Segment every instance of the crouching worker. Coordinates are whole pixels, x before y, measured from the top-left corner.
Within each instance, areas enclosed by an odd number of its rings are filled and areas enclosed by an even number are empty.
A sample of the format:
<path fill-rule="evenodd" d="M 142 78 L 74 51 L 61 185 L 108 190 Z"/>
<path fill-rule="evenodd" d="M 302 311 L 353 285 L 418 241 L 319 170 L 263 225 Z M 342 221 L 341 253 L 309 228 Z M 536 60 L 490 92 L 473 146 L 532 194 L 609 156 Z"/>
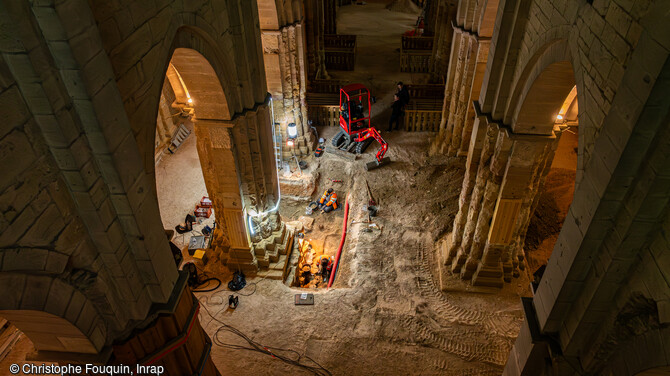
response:
<path fill-rule="evenodd" d="M 319 207 L 322 213 L 327 213 L 337 209 L 337 196 L 333 189 L 329 187 L 324 193 L 321 198 L 319 202 Z"/>

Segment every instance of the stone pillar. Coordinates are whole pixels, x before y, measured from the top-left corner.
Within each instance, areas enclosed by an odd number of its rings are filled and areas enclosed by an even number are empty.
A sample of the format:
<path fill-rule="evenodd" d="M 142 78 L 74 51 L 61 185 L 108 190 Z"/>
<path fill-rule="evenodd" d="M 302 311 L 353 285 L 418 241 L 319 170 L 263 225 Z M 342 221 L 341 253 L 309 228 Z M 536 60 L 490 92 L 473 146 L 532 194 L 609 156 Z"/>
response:
<path fill-rule="evenodd" d="M 462 75 L 458 86 L 454 91 L 451 101 L 452 105 L 449 110 L 452 134 L 450 138 L 451 142 L 447 151 L 447 155 L 455 156 L 460 149 L 463 136 L 463 130 L 466 119 L 466 115 L 471 104 L 470 98 L 478 48 L 478 42 L 476 38 L 468 35 L 467 41 L 464 41 L 461 51 L 462 56 L 458 58 L 462 60 L 460 66 L 461 72 L 456 73 Z"/>
<path fill-rule="evenodd" d="M 490 45 L 490 37 L 480 37 L 476 34 L 458 27 L 454 27 L 454 34 L 445 89 L 445 95 L 440 132 L 431 145 L 431 153 L 443 153 L 453 156 L 465 156 L 469 147 L 475 116 L 475 111 L 471 104 L 474 101 L 478 100 L 486 67 Z"/>
<path fill-rule="evenodd" d="M 558 138 L 554 136 L 524 136 L 513 136 L 513 141 L 506 166 L 499 193 L 495 200 L 495 212 L 492 217 L 487 220 L 491 225 L 487 233 L 483 247 L 484 253 L 472 253 L 467 265 L 471 267 L 476 267 L 476 271 L 472 277 L 473 285 L 481 285 L 501 287 L 504 280 L 509 283 L 515 268 L 512 258 L 515 249 L 520 248 L 518 241 L 525 236 L 534 203 L 539 189 L 549 169 Z M 500 166 L 491 168 L 500 171 Z"/>
<path fill-rule="evenodd" d="M 467 154 L 472 134 L 475 117 L 475 109 L 471 102 L 478 100 L 480 93 L 487 63 L 487 59 L 490 46 L 490 38 L 477 38 L 477 46 L 474 58 L 473 74 L 469 89 L 469 95 L 467 111 L 462 128 L 462 133 L 460 139 L 460 143 L 452 144 L 453 149 L 450 154 L 453 155 L 463 156 Z"/>
<path fill-rule="evenodd" d="M 463 42 L 463 34 L 460 29 L 454 28 L 453 33 L 449 62 L 445 85 L 444 99 L 441 119 L 439 132 L 436 138 L 432 143 L 430 149 L 430 154 L 442 154 L 446 152 L 451 141 L 450 138 L 452 134 L 449 121 L 451 104 L 454 88 L 460 81 L 461 77 L 460 72 L 460 67 L 458 58 Z"/>
<path fill-rule="evenodd" d="M 439 243 L 440 267 L 445 268 L 476 285 L 500 286 L 518 273 L 519 262 L 523 259 L 522 245 L 531 215 L 537 203 L 537 194 L 540 190 L 551 165 L 558 142 L 559 136 L 529 135 L 515 135 L 507 128 L 491 122 L 487 116 L 480 113 L 478 103 L 474 102 L 474 107 L 477 117 L 474 121 L 463 186 L 459 200 L 459 210 L 455 218 L 452 233 Z"/>
<path fill-rule="evenodd" d="M 266 102 L 235 116 L 232 120 L 195 119 L 195 123 L 198 151 L 208 192 L 213 202 L 215 214 L 220 231 L 215 234 L 217 254 L 231 269 L 240 269 L 252 273 L 258 270 L 258 261 L 254 251 L 255 243 L 261 242 L 275 231 L 279 231 L 283 224 L 277 214 L 258 215 L 274 211 L 279 197 L 274 148 L 272 136 L 271 117 L 268 98 Z M 270 223 L 271 231 L 254 231 L 262 222 Z"/>
<path fill-rule="evenodd" d="M 235 270 L 253 271 L 257 270 L 257 262 L 251 252 L 245 217 L 245 202 L 242 198 L 242 193 L 239 169 L 236 158 L 236 145 L 233 140 L 232 130 L 235 122 L 207 120 L 195 120 L 195 130 L 198 153 L 208 194 L 212 201 L 218 229 L 215 238 L 222 236 L 226 239 L 224 247 L 215 247 L 215 251 L 224 264 Z"/>
<path fill-rule="evenodd" d="M 466 280 L 471 278 L 476 269 L 487 242 L 487 237 L 505 169 L 511 144 L 509 135 L 505 129 L 500 129 L 497 124 L 493 124 L 489 126 L 495 130 L 490 133 L 496 133 L 496 140 L 490 160 L 480 165 L 480 173 L 477 178 L 477 187 L 481 187 L 477 195 L 473 194 L 472 200 L 482 200 L 476 205 L 471 205 L 471 209 L 468 215 L 468 221 L 466 225 L 463 243 L 461 261 L 467 256 L 464 267 L 461 271 L 461 277 Z"/>
<path fill-rule="evenodd" d="M 464 262 L 467 255 L 462 249 L 462 244 L 466 235 L 472 229 L 466 229 L 466 225 L 472 221 L 472 217 L 471 210 L 475 212 L 478 210 L 484 188 L 486 175 L 488 175 L 490 160 L 493 154 L 496 140 L 498 135 L 498 129 L 492 124 L 490 125 L 485 117 L 480 117 L 477 123 L 477 129 L 478 139 L 482 139 L 479 145 L 473 140 L 472 154 L 471 152 L 466 165 L 466 170 L 463 185 L 459 199 L 459 211 L 455 217 L 452 234 L 448 243 L 448 255 L 445 261 L 449 264 L 453 264 L 451 268 L 452 272 L 460 272 L 460 268 Z M 467 247 L 469 247 L 468 240 L 466 240 Z M 475 150 L 481 150 L 477 154 Z"/>
<path fill-rule="evenodd" d="M 278 30 L 262 30 L 262 36 L 268 89 L 274 98 L 274 121 L 280 125 L 277 129 L 281 135 L 282 159 L 288 159 L 294 154 L 300 156 L 307 155 L 313 151 L 314 139 L 307 123 L 307 112 L 305 96 L 306 86 L 304 36 L 304 29 L 301 23 L 282 27 Z M 287 138 L 287 126 L 290 122 L 297 125 L 298 135 L 294 147 L 290 148 L 285 145 Z"/>
<path fill-rule="evenodd" d="M 325 50 L 324 37 L 325 31 L 324 27 L 325 19 L 324 9 L 325 5 L 323 0 L 305 0 L 304 4 L 306 24 L 306 31 L 308 71 L 309 78 L 320 79 L 330 79 L 325 64 Z"/>
<path fill-rule="evenodd" d="M 336 0 L 323 0 L 325 8 L 324 9 L 324 34 L 337 34 L 337 4 Z"/>
<path fill-rule="evenodd" d="M 426 34 L 430 33 L 434 34 L 434 40 L 430 71 L 431 75 L 430 81 L 440 83 L 445 82 L 448 73 L 449 59 L 454 31 L 451 25 L 455 19 L 456 13 L 456 6 L 454 0 L 434 0 L 430 5 L 429 12 L 426 13 L 429 18 L 426 23 Z M 431 26 L 433 30 L 427 28 Z"/>

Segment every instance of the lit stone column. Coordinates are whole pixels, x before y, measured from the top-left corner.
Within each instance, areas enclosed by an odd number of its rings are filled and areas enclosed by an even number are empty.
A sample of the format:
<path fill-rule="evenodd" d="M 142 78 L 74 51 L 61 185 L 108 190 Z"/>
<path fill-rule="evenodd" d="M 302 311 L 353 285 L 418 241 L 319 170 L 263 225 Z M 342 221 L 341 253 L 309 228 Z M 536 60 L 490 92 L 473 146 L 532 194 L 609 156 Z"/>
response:
<path fill-rule="evenodd" d="M 212 201 L 219 231 L 215 234 L 215 238 L 225 237 L 225 246 L 214 247 L 218 257 L 233 270 L 239 268 L 245 271 L 256 271 L 256 261 L 251 251 L 245 221 L 244 204 L 241 187 L 240 176 L 236 159 L 236 145 L 233 140 L 232 129 L 235 125 L 235 122 L 220 120 L 207 120 L 199 119 L 194 122 L 198 153 L 208 194 Z"/>
<path fill-rule="evenodd" d="M 281 134 L 281 139 L 285 142 L 287 138 L 287 125 L 294 122 L 297 126 L 298 136 L 295 141 L 295 146 L 291 149 L 282 147 L 282 158 L 286 159 L 294 154 L 300 156 L 306 155 L 312 152 L 314 140 L 307 123 L 307 112 L 305 96 L 306 86 L 304 36 L 304 27 L 299 23 L 283 27 L 279 30 L 262 30 L 262 36 L 268 89 L 273 96 L 275 122 L 279 123 L 278 130 Z"/>
<path fill-rule="evenodd" d="M 520 220 L 516 222 L 512 237 L 512 242 L 505 250 L 502 256 L 503 268 L 506 282 L 510 280 L 512 276 L 518 276 L 519 268 L 523 267 L 523 261 L 525 257 L 523 246 L 525 242 L 526 233 L 532 216 L 537 206 L 540 196 L 539 192 L 543 190 L 544 184 L 551 167 L 562 132 L 562 126 L 554 129 L 555 136 L 553 139 L 541 136 L 543 141 L 547 143 L 542 153 L 538 158 L 538 162 L 533 172 L 532 179 L 530 183 L 529 196 L 522 204 L 519 215 Z"/>
<path fill-rule="evenodd" d="M 443 120 L 445 132 L 443 144 L 439 149 L 443 152 L 448 152 L 451 141 L 456 114 L 456 109 L 464 77 L 467 50 L 469 42 L 469 38 L 467 34 L 458 29 L 454 32 L 455 38 L 453 46 L 452 58 L 450 62 L 449 75 L 451 80 L 447 82 L 447 86 L 445 98 L 445 103 L 443 107 Z"/>
<path fill-rule="evenodd" d="M 478 50 L 478 41 L 474 36 L 468 35 L 467 41 L 464 45 L 460 74 L 462 75 L 458 88 L 452 100 L 453 104 L 450 109 L 450 120 L 452 124 L 451 128 L 452 134 L 450 138 L 450 143 L 447 154 L 451 156 L 456 156 L 461 147 L 461 143 L 463 139 L 463 131 L 466 120 L 466 115 L 471 104 L 470 97 Z"/>
<path fill-rule="evenodd" d="M 472 104 L 472 102 L 478 100 L 480 93 L 487 63 L 488 54 L 490 46 L 490 38 L 483 38 L 479 37 L 477 41 L 477 46 L 475 60 L 473 68 L 473 76 L 470 83 L 469 94 L 469 98 L 467 104 L 467 111 L 462 129 L 462 134 L 460 138 L 460 143 L 452 144 L 453 150 L 450 154 L 453 155 L 463 156 L 467 155 L 469 146 L 473 131 L 473 127 L 476 115 L 475 107 Z"/>
<path fill-rule="evenodd" d="M 435 20 L 427 20 L 426 28 L 430 25 L 431 21 L 435 23 L 433 50 L 431 62 L 431 81 L 436 82 L 443 82 L 448 71 L 449 57 L 453 40 L 454 29 L 452 28 L 451 24 L 455 18 L 456 12 L 456 7 L 452 2 L 444 1 L 440 1 L 435 4 L 435 2 L 431 3 L 430 10 L 432 14 L 427 15 Z M 426 32 L 430 31 L 428 28 Z"/>
<path fill-rule="evenodd" d="M 485 243 L 481 245 L 484 253 L 472 252 L 467 264 L 469 268 L 476 267 L 476 271 L 472 277 L 472 284 L 501 287 L 504 281 L 511 281 L 513 265 L 512 258 L 513 242 L 524 235 L 528 225 L 532 207 L 540 185 L 548 170 L 557 142 L 557 138 L 553 136 L 523 136 L 513 136 L 513 141 L 498 196 L 494 201 L 495 211 L 492 217 L 487 220 L 492 224 L 485 235 Z"/>
<path fill-rule="evenodd" d="M 493 124 L 487 124 L 485 116 L 478 119 L 477 128 L 478 138 L 482 139 L 479 153 L 473 152 L 468 159 L 463 185 L 459 199 L 459 211 L 455 218 L 452 234 L 448 246 L 448 256 L 445 263 L 451 263 L 451 272 L 459 273 L 469 250 L 469 240 L 465 235 L 473 231 L 473 220 L 478 213 L 479 207 L 485 186 L 487 176 L 490 171 L 489 167 L 498 135 L 498 128 Z M 465 239 L 467 251 L 463 250 L 463 243 Z M 473 140 L 473 149 L 477 147 L 477 142 Z"/>
<path fill-rule="evenodd" d="M 295 146 L 292 152 L 300 156 L 309 154 L 313 150 L 312 137 L 307 123 L 305 99 L 306 86 L 304 76 L 305 67 L 304 64 L 304 51 L 302 43 L 303 38 L 302 33 L 303 30 L 301 25 L 292 25 L 281 28 L 280 60 L 282 69 L 283 96 L 284 120 L 282 123 L 282 135 L 286 136 L 286 127 L 288 123 L 295 123 L 297 127 L 298 135 L 295 141 Z M 285 153 L 284 158 L 289 157 L 291 152 Z M 282 140 L 287 140 L 284 136 Z"/>
<path fill-rule="evenodd" d="M 478 210 L 471 211 L 464 238 L 463 257 L 467 254 L 467 258 L 464 266 L 461 271 L 461 277 L 467 280 L 471 278 L 476 269 L 486 244 L 491 221 L 505 171 L 505 167 L 508 163 L 509 155 L 512 144 L 510 137 L 506 129 L 501 129 L 496 125 L 491 126 L 497 129 L 497 135 L 494 150 L 490 160 L 483 172 L 478 179 L 484 187 L 481 195 L 481 202 L 478 206 Z"/>

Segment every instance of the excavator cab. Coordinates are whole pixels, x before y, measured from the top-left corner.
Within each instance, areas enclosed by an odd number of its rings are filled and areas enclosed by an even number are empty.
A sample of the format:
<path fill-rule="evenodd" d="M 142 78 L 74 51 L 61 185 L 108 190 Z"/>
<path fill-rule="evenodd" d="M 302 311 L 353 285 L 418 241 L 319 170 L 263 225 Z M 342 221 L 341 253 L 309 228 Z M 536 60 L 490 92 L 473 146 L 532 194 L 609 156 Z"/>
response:
<path fill-rule="evenodd" d="M 375 161 L 366 164 L 366 169 L 370 170 L 379 167 L 389 161 L 384 155 L 388 148 L 388 144 L 383 139 L 379 133 L 371 124 L 371 105 L 375 102 L 375 98 L 370 95 L 370 91 L 362 84 L 351 84 L 345 86 L 340 89 L 340 103 L 339 108 L 340 112 L 339 123 L 341 130 L 332 140 L 333 146 L 341 150 L 345 150 L 357 154 L 361 154 L 371 144 L 373 140 L 377 140 L 381 144 L 381 149 L 377 152 Z"/>
<path fill-rule="evenodd" d="M 354 84 L 346 86 L 340 90 L 340 125 L 346 133 L 351 134 L 359 133 L 363 130 L 369 128 L 370 121 L 371 99 L 369 90 L 364 86 L 360 84 Z"/>

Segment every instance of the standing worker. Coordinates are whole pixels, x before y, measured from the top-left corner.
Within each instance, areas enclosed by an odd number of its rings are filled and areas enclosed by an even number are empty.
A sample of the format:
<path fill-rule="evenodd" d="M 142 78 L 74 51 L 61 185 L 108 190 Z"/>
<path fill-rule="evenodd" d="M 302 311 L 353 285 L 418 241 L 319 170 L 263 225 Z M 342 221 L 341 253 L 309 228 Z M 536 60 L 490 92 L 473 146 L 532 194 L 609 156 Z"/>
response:
<path fill-rule="evenodd" d="M 405 105 L 409 104 L 410 100 L 410 95 L 408 89 L 404 86 L 403 82 L 398 82 L 397 85 L 397 89 L 398 89 L 396 93 L 400 99 L 403 109 Z"/>
<path fill-rule="evenodd" d="M 395 128 L 400 130 L 400 126 L 403 114 L 403 105 L 400 99 L 398 94 L 394 94 L 394 101 L 392 105 L 392 113 L 389 122 L 388 128 L 388 132 L 391 132 Z"/>

